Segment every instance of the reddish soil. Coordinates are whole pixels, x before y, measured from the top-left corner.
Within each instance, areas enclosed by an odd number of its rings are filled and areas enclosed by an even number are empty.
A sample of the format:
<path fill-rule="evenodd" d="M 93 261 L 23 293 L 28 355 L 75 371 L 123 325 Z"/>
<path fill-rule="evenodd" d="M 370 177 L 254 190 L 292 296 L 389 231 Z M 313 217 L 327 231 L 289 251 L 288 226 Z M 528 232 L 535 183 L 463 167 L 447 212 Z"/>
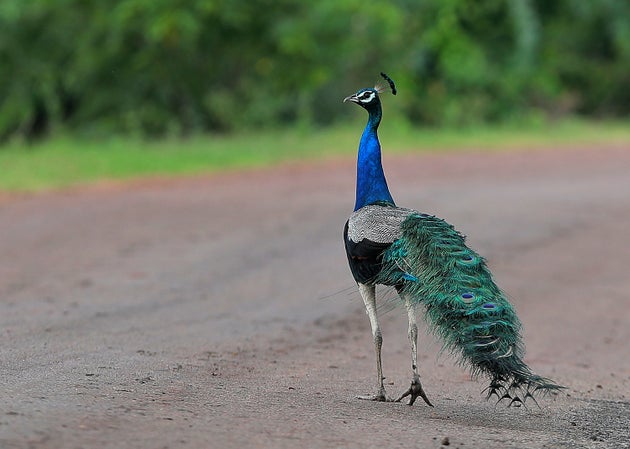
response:
<path fill-rule="evenodd" d="M 447 355 L 437 356 L 441 345 L 421 330 L 419 353 L 423 385 L 435 406 L 365 402 L 353 397 L 375 391 L 375 372 L 369 324 L 347 268 L 341 238 L 342 226 L 354 203 L 354 161 L 346 160 L 213 176 L 93 187 L 40 195 L 3 198 L 0 207 L 0 448 L 442 448 L 630 448 L 630 144 L 603 148 L 547 149 L 498 153 L 476 152 L 384 157 L 391 191 L 399 204 L 443 217 L 468 236 L 468 243 L 486 257 L 498 283 L 511 296 L 523 323 L 528 362 L 535 371 L 569 387 L 561 394 L 539 401 L 540 407 L 508 408 L 483 400 L 484 379 L 474 380 Z M 391 397 L 407 389 L 411 377 L 405 313 L 394 306 L 393 293 L 383 289 L 382 319 L 386 386 Z"/>

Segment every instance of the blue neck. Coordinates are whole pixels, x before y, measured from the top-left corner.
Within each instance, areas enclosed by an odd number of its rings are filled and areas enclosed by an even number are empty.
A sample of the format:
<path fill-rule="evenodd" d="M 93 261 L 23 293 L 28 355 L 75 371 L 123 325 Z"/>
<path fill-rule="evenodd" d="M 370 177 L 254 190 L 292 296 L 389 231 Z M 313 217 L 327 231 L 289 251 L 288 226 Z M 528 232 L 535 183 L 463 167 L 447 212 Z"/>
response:
<path fill-rule="evenodd" d="M 368 110 L 369 114 L 368 122 L 363 132 L 359 146 L 357 168 L 357 177 L 355 211 L 364 206 L 378 202 L 386 202 L 394 205 L 394 201 L 389 191 L 382 166 L 381 159 L 381 151 L 380 144 L 378 139 L 377 130 L 381 120 L 381 108 L 379 103 L 375 107 Z"/>

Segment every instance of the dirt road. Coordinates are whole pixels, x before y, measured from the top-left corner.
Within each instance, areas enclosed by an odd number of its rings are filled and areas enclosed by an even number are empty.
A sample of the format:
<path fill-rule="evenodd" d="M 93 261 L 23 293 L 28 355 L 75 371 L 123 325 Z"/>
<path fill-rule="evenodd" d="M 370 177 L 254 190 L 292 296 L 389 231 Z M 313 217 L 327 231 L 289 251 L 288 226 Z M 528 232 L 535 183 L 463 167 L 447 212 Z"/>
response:
<path fill-rule="evenodd" d="M 341 239 L 342 226 L 353 205 L 354 161 L 344 160 L 209 177 L 94 187 L 67 192 L 1 200 L 0 208 L 0 448 L 422 448 L 562 448 L 630 448 L 630 145 L 619 147 L 384 157 L 391 191 L 399 204 L 438 215 L 453 223 L 487 259 L 498 283 L 511 296 L 524 325 L 528 362 L 534 370 L 569 387 L 564 393 L 541 402 L 541 408 L 507 408 L 483 401 L 484 380 L 475 381 L 447 355 L 438 356 L 439 343 L 421 331 L 419 356 L 424 387 L 436 407 L 359 401 L 353 396 L 373 392 L 375 379 L 373 352 L 368 322 L 346 266 Z M 405 390 L 411 377 L 405 315 L 389 301 L 383 306 L 384 364 L 387 392 L 393 397 Z"/>

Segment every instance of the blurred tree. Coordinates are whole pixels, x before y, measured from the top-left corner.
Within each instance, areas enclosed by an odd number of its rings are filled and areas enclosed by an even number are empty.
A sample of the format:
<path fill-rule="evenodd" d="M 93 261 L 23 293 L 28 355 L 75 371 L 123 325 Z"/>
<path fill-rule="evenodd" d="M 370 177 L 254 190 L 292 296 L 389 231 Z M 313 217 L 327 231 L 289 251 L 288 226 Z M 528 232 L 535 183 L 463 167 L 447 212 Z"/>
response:
<path fill-rule="evenodd" d="M 434 125 L 505 121 L 532 115 L 627 116 L 630 111 L 630 3 L 626 0 L 397 0 L 393 1 L 325 0 L 310 3 L 291 0 L 117 0 L 108 3 L 79 0 L 1 0 L 0 5 L 0 139 L 16 135 L 39 136 L 57 128 L 80 131 L 133 133 L 148 136 L 295 124 L 328 124 L 340 117 L 339 99 L 360 86 L 374 82 L 380 70 L 388 71 L 400 85 L 402 95 L 396 105 L 413 123 Z"/>

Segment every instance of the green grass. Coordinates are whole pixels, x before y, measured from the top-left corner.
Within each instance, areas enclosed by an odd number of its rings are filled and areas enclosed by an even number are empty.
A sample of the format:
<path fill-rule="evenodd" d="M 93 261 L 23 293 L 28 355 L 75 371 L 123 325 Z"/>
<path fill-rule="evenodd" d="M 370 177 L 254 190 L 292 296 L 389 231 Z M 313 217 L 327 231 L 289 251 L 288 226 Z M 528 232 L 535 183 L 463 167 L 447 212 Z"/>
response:
<path fill-rule="evenodd" d="M 357 122 L 350 125 L 322 130 L 301 131 L 297 130 L 267 131 L 254 134 L 227 136 L 198 136 L 184 140 L 170 139 L 152 142 L 120 137 L 103 140 L 80 139 L 68 137 L 58 137 L 36 144 L 12 143 L 0 148 L 0 192 L 35 192 L 107 180 L 118 180 L 152 176 L 175 176 L 267 166 L 286 161 L 307 160 L 346 156 L 351 157 L 355 154 L 363 122 Z M 553 125 L 532 125 L 528 127 L 481 127 L 461 129 L 419 129 L 406 126 L 400 122 L 391 121 L 381 127 L 379 132 L 384 151 L 391 153 L 480 149 L 493 151 L 517 148 L 630 143 L 630 125 L 617 121 L 600 123 L 569 121 Z"/>

